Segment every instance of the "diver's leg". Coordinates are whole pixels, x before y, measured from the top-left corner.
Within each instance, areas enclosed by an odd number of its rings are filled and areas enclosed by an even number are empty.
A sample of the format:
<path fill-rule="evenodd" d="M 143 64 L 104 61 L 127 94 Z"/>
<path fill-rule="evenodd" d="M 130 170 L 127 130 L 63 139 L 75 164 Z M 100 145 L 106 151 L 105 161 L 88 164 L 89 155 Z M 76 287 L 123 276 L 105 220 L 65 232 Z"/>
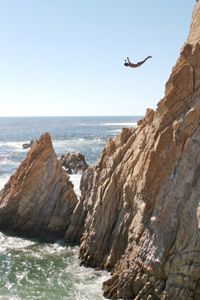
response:
<path fill-rule="evenodd" d="M 143 61 L 138 62 L 137 65 L 138 66 L 142 65 L 144 62 L 150 58 L 152 58 L 152 56 L 150 56 L 146 57 Z"/>

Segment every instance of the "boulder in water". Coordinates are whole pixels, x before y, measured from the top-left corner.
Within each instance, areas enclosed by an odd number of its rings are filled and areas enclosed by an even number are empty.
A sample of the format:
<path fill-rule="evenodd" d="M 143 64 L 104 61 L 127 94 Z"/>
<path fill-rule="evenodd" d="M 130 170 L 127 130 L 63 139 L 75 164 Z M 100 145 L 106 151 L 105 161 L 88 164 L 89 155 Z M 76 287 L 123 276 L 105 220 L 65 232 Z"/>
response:
<path fill-rule="evenodd" d="M 34 140 L 32 140 L 28 143 L 26 143 L 22 144 L 22 148 L 25 149 L 27 149 L 31 147 L 34 142 Z"/>
<path fill-rule="evenodd" d="M 88 168 L 88 165 L 85 160 L 85 156 L 78 152 L 69 152 L 67 153 L 62 155 L 60 159 L 60 162 L 68 174 L 80 174 Z"/>
<path fill-rule="evenodd" d="M 64 233 L 70 223 L 70 217 L 78 201 L 73 189 L 73 186 L 69 179 L 68 175 L 62 168 L 53 149 L 50 135 L 46 132 L 38 141 L 34 142 L 26 157 L 0 193 L 0 228 L 6 230 L 19 233 L 28 236 L 44 236 L 54 238 L 60 238 L 64 236 Z"/>

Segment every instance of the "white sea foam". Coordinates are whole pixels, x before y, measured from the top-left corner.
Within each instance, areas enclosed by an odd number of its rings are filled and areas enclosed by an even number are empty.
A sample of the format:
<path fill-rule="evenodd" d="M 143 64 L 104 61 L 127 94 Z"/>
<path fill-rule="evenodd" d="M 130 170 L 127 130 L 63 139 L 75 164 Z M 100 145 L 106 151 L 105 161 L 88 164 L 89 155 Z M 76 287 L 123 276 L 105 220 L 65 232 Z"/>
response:
<path fill-rule="evenodd" d="M 99 137 L 97 137 L 93 139 L 86 139 L 82 138 L 66 140 L 67 139 L 63 140 L 53 140 L 53 145 L 55 149 L 58 148 L 69 148 L 70 146 L 81 145 L 94 144 L 98 143 L 102 143 L 104 141 Z"/>
<path fill-rule="evenodd" d="M 91 268 L 87 268 L 80 266 L 80 262 L 78 258 L 78 247 L 67 246 L 61 241 L 53 243 L 41 243 L 16 237 L 10 237 L 0 232 L 0 254 L 2 255 L 1 270 L 4 274 L 3 279 L 5 296 L 3 299 L 24 299 L 28 296 L 32 299 L 39 299 L 38 296 L 47 300 L 49 295 L 51 299 L 56 299 L 56 295 L 59 295 L 59 300 L 62 294 L 62 299 L 71 300 L 101 300 L 105 299 L 101 288 L 102 282 L 109 278 L 109 273 L 104 271 L 98 271 Z M 15 278 L 15 283 L 11 280 L 12 276 Z"/>
<path fill-rule="evenodd" d="M 80 189 L 80 185 L 81 175 L 79 174 L 72 174 L 74 175 L 70 175 L 70 179 L 74 186 L 74 190 L 77 196 L 80 197 L 81 194 Z"/>
<path fill-rule="evenodd" d="M 24 143 L 28 143 L 28 141 L 15 142 L 13 141 L 11 142 L 0 142 L 0 147 L 6 146 L 12 148 L 19 149 L 23 149 L 22 146 Z"/>
<path fill-rule="evenodd" d="M 10 156 L 8 155 L 7 154 L 8 157 L 4 156 L 0 157 L 0 167 L 3 166 L 7 165 L 12 166 L 16 166 L 16 168 L 19 164 L 19 163 L 12 160 L 8 158 Z"/>
<path fill-rule="evenodd" d="M 35 242 L 28 240 L 16 237 L 8 236 L 0 232 L 0 251 L 1 253 L 5 253 L 7 250 L 18 249 L 24 249 L 29 246 L 35 244 Z"/>
<path fill-rule="evenodd" d="M 1 176 L 0 177 L 0 191 L 8 181 L 10 177 L 10 175 L 6 174 Z"/>
<path fill-rule="evenodd" d="M 102 123 L 101 126 L 128 126 L 128 127 L 132 126 L 136 126 L 138 124 L 135 122 L 123 122 L 125 123 L 122 122 L 120 123 Z"/>
<path fill-rule="evenodd" d="M 109 131 L 110 133 L 117 134 L 121 132 L 123 130 L 119 129 L 115 129 L 117 130 L 111 130 Z"/>
<path fill-rule="evenodd" d="M 75 295 L 74 295 L 76 300 L 89 300 L 94 299 L 96 300 L 105 299 L 102 294 L 102 283 L 109 278 L 109 276 L 108 272 L 98 271 L 91 268 L 87 268 L 79 266 L 78 259 L 73 263 L 73 270 L 71 265 L 69 265 L 65 270 L 66 272 L 70 272 L 75 279 L 74 285 L 75 289 Z"/>
<path fill-rule="evenodd" d="M 21 298 L 17 296 L 12 296 L 14 297 L 10 296 L 0 296 L 0 300 L 21 300 Z M 11 287 L 7 286 L 5 287 L 9 288 Z"/>

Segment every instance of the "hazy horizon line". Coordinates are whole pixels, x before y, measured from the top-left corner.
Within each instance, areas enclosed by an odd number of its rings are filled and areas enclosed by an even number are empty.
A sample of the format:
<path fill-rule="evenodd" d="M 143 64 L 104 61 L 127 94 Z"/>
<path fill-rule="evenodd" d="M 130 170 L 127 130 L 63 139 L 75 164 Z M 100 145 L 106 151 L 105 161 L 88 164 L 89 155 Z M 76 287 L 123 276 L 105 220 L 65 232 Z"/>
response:
<path fill-rule="evenodd" d="M 51 118 L 56 117 L 143 117 L 144 115 L 137 114 L 135 115 L 27 115 L 23 116 L 25 115 L 20 116 L 12 115 L 4 116 L 0 116 L 0 118 L 30 118 L 30 117 L 34 118 L 38 118 L 53 117 Z"/>

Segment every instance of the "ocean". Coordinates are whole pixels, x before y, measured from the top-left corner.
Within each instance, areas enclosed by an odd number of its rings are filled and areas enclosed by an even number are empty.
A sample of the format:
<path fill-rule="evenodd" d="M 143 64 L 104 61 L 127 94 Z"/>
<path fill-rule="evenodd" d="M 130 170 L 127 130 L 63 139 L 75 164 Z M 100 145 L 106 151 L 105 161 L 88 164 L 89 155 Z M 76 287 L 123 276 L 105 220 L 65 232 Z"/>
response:
<path fill-rule="evenodd" d="M 83 267 L 79 265 L 78 252 L 78 248 L 66 245 L 61 241 L 52 244 L 44 241 L 28 240 L 17 237 L 8 236 L 0 232 L 0 299 L 27 299 L 86 300 L 97 300 L 104 299 L 101 288 L 102 282 L 110 275 L 106 272 Z M 123 127 L 133 127 L 142 116 L 108 116 L 104 117 L 0 117 L 0 190 L 11 176 L 24 158 L 28 150 L 22 148 L 23 143 L 27 143 L 32 140 L 37 139 L 45 132 L 49 132 L 52 138 L 53 146 L 58 157 L 67 152 L 71 152 L 78 151 L 85 155 L 88 164 L 94 164 L 97 160 L 104 146 L 110 137 L 114 137 L 120 132 Z M 78 196 L 80 195 L 79 187 L 80 175 L 72 175 L 71 179 L 74 185 L 75 190 Z"/>

